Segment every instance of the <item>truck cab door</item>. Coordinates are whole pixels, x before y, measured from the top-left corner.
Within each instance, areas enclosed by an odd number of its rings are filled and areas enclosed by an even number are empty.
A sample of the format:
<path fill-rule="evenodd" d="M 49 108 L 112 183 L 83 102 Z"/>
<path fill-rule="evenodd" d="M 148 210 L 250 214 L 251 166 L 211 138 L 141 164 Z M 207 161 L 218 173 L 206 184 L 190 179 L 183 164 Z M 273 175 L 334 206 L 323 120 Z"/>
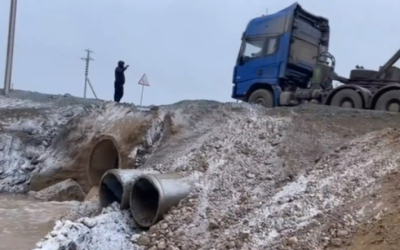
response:
<path fill-rule="evenodd" d="M 257 37 L 244 39 L 242 45 L 240 54 L 238 58 L 237 66 L 235 68 L 235 76 L 234 82 L 238 83 L 243 82 L 252 82 L 252 84 L 257 81 L 261 83 L 267 83 L 273 84 L 277 81 L 279 73 L 279 43 L 280 39 L 279 36 L 271 36 L 269 37 Z"/>

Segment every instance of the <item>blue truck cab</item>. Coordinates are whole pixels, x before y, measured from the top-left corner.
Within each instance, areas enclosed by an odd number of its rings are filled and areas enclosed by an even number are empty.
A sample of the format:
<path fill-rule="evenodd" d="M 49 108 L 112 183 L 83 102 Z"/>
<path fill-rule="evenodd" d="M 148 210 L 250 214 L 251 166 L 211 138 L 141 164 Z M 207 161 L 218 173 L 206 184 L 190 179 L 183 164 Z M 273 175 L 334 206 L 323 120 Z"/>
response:
<path fill-rule="evenodd" d="M 269 107 L 290 105 L 287 98 L 282 98 L 283 92 L 290 93 L 299 88 L 305 89 L 310 88 L 310 81 L 313 75 L 314 67 L 320 54 L 328 51 L 329 39 L 329 23 L 327 18 L 313 15 L 305 11 L 298 3 L 294 4 L 274 14 L 258 17 L 250 20 L 242 36 L 242 42 L 233 75 L 233 85 L 232 98 Z"/>

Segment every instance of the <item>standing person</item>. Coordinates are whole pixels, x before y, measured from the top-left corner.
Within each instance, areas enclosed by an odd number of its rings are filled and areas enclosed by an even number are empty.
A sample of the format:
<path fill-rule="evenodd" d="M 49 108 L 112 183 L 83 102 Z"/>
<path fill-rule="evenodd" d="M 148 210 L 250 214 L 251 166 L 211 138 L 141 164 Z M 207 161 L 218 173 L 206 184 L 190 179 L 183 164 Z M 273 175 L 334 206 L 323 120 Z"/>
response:
<path fill-rule="evenodd" d="M 118 64 L 117 68 L 115 70 L 115 79 L 114 86 L 115 90 L 114 95 L 114 101 L 118 103 L 119 103 L 123 96 L 124 92 L 124 90 L 123 86 L 125 82 L 125 77 L 124 73 L 125 71 L 129 66 L 130 65 L 124 66 L 124 61 L 119 61 Z"/>

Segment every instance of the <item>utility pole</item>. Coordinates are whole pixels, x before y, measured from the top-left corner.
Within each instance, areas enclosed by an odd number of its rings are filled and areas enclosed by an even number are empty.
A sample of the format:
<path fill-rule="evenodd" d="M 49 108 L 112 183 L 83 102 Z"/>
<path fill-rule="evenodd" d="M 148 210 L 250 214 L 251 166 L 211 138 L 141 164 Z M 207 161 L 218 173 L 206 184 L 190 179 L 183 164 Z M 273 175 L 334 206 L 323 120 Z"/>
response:
<path fill-rule="evenodd" d="M 85 70 L 85 74 L 84 91 L 84 98 L 86 99 L 87 85 L 88 83 L 90 87 L 92 91 L 92 92 L 96 99 L 97 99 L 97 97 L 93 88 L 91 84 L 88 76 L 89 68 L 89 62 L 95 60 L 90 57 L 91 52 L 92 53 L 95 53 L 89 49 L 86 49 L 87 54 L 86 58 L 82 58 L 80 59 L 86 61 Z"/>
<path fill-rule="evenodd" d="M 7 53 L 6 60 L 5 77 L 4 80 L 4 94 L 7 95 L 9 94 L 12 76 L 13 56 L 14 45 L 15 31 L 16 22 L 17 4 L 17 0 L 11 0 L 10 4 L 9 24 L 8 31 Z"/>

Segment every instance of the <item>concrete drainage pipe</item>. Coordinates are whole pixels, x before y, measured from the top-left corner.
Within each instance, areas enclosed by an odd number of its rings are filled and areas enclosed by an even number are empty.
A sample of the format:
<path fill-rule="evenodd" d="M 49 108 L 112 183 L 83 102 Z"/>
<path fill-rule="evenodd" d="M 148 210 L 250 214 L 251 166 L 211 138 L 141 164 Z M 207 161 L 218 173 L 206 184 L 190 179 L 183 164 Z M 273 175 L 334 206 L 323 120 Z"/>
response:
<path fill-rule="evenodd" d="M 100 183 L 102 177 L 107 171 L 111 169 L 115 169 L 119 168 L 120 158 L 120 153 L 118 149 L 116 141 L 112 137 L 106 136 L 102 136 L 98 141 L 91 152 L 87 168 L 88 172 L 88 176 L 91 186 L 98 186 Z"/>
<path fill-rule="evenodd" d="M 138 177 L 132 187 L 130 195 L 130 207 L 133 218 L 140 227 L 148 228 L 157 223 L 168 210 L 172 207 L 178 205 L 179 202 L 189 194 L 190 188 L 187 184 L 182 182 L 178 176 L 163 174 L 148 174 Z"/>
<path fill-rule="evenodd" d="M 99 189 L 99 198 L 100 204 L 102 208 L 107 206 L 111 204 L 116 201 L 120 204 L 121 209 L 129 209 L 129 196 L 132 186 L 134 182 L 142 173 L 141 171 L 137 170 L 126 169 L 126 170 L 113 169 L 106 172 L 102 177 Z"/>

